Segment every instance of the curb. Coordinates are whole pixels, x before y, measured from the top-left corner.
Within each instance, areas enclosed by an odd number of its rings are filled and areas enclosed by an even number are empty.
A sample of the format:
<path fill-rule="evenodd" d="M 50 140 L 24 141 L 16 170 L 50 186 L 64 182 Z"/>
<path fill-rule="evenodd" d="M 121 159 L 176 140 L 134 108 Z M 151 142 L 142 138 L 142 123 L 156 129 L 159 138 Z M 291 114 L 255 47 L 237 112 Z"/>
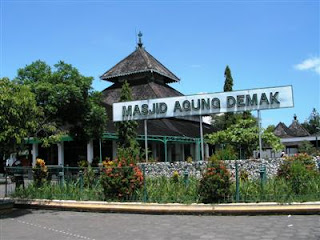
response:
<path fill-rule="evenodd" d="M 32 200 L 12 199 L 15 203 L 15 207 L 20 208 L 51 209 L 62 210 L 79 211 L 102 212 L 125 213 L 163 214 L 191 214 L 230 215 L 248 215 L 271 214 L 320 214 L 320 202 L 290 203 L 281 204 L 273 202 L 263 203 L 243 203 L 221 204 L 169 204 L 147 203 L 134 202 L 130 203 L 109 202 L 89 201 L 57 200 Z"/>

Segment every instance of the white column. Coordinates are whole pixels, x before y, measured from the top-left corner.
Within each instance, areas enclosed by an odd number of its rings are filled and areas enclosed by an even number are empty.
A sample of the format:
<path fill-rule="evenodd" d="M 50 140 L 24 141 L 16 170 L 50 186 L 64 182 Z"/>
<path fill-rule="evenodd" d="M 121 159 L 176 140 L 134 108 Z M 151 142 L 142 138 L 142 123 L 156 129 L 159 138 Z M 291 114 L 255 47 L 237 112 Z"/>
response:
<path fill-rule="evenodd" d="M 180 160 L 185 161 L 186 160 L 185 155 L 185 151 L 184 150 L 185 144 L 181 144 L 181 157 L 182 159 Z"/>
<path fill-rule="evenodd" d="M 156 160 L 157 156 L 157 144 L 154 142 L 152 142 L 152 155 L 154 160 Z"/>
<path fill-rule="evenodd" d="M 195 160 L 198 161 L 200 160 L 200 147 L 198 143 L 196 143 L 195 146 Z"/>
<path fill-rule="evenodd" d="M 93 160 L 94 156 L 93 144 L 93 140 L 89 140 L 89 142 L 87 144 L 87 159 L 88 163 L 90 163 L 91 164 Z"/>
<path fill-rule="evenodd" d="M 38 152 L 38 143 L 33 143 L 32 148 L 32 165 L 34 166 L 36 162 L 36 159 L 39 153 Z"/>
<path fill-rule="evenodd" d="M 205 160 L 208 160 L 209 156 L 210 158 L 209 153 L 209 145 L 207 144 L 205 144 Z"/>
<path fill-rule="evenodd" d="M 116 159 L 117 153 L 117 144 L 115 140 L 112 140 L 112 160 Z"/>
<path fill-rule="evenodd" d="M 58 165 L 60 166 L 64 166 L 64 142 L 61 142 L 57 144 L 58 148 Z"/>
<path fill-rule="evenodd" d="M 169 145 L 168 143 L 167 147 L 168 153 L 167 151 L 168 155 L 167 158 L 169 163 L 170 162 L 172 161 L 172 145 Z"/>

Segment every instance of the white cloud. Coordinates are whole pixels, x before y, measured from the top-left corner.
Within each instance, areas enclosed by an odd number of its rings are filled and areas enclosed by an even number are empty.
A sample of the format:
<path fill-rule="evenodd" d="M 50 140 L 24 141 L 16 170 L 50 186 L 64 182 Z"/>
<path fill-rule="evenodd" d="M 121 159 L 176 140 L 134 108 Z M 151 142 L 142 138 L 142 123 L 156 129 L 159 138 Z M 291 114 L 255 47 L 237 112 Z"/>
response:
<path fill-rule="evenodd" d="M 303 71 L 304 70 L 310 70 L 316 72 L 318 74 L 320 74 L 320 57 L 313 57 L 305 60 L 301 63 L 294 66 L 295 69 Z"/>

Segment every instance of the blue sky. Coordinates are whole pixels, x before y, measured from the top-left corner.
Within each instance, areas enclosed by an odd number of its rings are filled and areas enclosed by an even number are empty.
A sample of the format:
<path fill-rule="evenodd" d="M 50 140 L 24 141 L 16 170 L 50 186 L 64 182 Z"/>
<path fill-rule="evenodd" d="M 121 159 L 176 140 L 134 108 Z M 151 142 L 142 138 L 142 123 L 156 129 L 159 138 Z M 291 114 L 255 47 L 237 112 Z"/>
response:
<path fill-rule="evenodd" d="M 82 74 L 94 77 L 94 90 L 102 90 L 111 84 L 100 80 L 99 76 L 133 51 L 136 45 L 135 32 L 143 31 L 143 44 L 147 50 L 181 79 L 180 83 L 170 85 L 185 94 L 194 94 L 202 92 L 218 92 L 223 90 L 225 66 L 230 65 L 234 81 L 234 90 L 287 85 L 293 85 L 295 107 L 290 109 L 270 110 L 262 112 L 263 127 L 281 121 L 289 125 L 295 112 L 301 123 L 308 117 L 314 107 L 320 110 L 320 38 L 320 25 L 319 21 L 320 9 L 319 1 L 148 1 L 16 1 L 1 1 L 1 53 L 0 74 L 12 79 L 16 74 L 17 69 L 40 59 L 52 65 L 62 60 L 75 66 Z"/>

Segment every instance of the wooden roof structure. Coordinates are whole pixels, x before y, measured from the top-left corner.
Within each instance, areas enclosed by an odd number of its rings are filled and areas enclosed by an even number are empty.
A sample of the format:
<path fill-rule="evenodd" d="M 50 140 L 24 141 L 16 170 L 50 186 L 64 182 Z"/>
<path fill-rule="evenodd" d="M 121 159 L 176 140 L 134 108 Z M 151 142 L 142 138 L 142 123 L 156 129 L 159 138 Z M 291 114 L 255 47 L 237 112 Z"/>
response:
<path fill-rule="evenodd" d="M 148 76 L 152 78 L 160 79 L 165 83 L 179 82 L 181 80 L 162 64 L 150 54 L 146 51 L 142 44 L 138 45 L 136 50 L 129 55 L 114 66 L 103 74 L 100 78 L 111 82 L 118 82 L 124 79 L 131 81 L 135 79 L 135 77 L 141 78 L 141 76 Z"/>
<path fill-rule="evenodd" d="M 296 115 L 294 115 L 294 118 L 290 126 L 288 128 L 285 124 L 281 122 L 275 127 L 274 132 L 275 135 L 281 138 L 285 138 L 302 137 L 310 136 L 310 134 L 298 121 Z"/>
<path fill-rule="evenodd" d="M 141 39 L 140 39 L 136 50 L 101 76 L 102 80 L 113 82 L 111 86 L 102 91 L 102 98 L 108 114 L 107 132 L 111 133 L 115 133 L 116 129 L 112 120 L 112 104 L 119 101 L 122 84 L 126 81 L 129 83 L 131 89 L 133 100 L 138 100 L 182 96 L 184 95 L 167 84 L 180 81 L 175 75 L 157 60 L 142 47 Z M 199 117 L 183 118 L 178 118 L 172 118 L 148 120 L 148 135 L 171 136 L 176 136 L 192 138 L 200 138 L 199 121 Z M 203 123 L 203 130 L 204 134 L 212 132 L 212 128 L 211 125 Z M 138 121 L 138 134 L 144 135 L 143 121 Z"/>

